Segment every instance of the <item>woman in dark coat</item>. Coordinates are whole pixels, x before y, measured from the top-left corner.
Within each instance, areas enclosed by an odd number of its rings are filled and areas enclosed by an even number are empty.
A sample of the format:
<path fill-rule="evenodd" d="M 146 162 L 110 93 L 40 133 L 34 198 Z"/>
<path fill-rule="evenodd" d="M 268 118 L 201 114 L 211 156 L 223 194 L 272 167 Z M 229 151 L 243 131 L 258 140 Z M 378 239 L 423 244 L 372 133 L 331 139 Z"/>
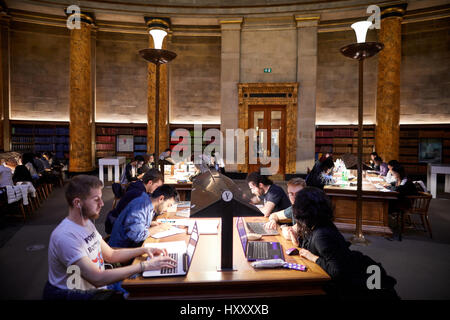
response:
<path fill-rule="evenodd" d="M 329 296 L 340 299 L 370 299 L 374 298 L 389 299 L 399 299 L 393 287 L 397 284 L 395 279 L 387 275 L 381 264 L 377 263 L 369 257 L 357 251 L 349 250 L 350 243 L 346 241 L 333 222 L 333 211 L 330 199 L 322 190 L 312 187 L 306 187 L 297 193 L 293 207 L 293 212 L 301 235 L 299 241 L 302 247 L 299 251 L 301 256 L 317 264 L 329 274 L 332 280 L 324 288 Z M 372 274 L 367 268 L 372 265 L 379 269 L 381 278 L 381 289 L 369 289 L 368 283 Z"/>

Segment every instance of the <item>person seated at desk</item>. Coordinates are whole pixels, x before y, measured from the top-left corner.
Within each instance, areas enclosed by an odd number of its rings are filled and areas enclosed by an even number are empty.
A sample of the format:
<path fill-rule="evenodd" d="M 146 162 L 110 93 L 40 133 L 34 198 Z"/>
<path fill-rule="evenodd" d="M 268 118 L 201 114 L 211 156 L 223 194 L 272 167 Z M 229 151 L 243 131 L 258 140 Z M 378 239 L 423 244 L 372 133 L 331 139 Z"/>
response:
<path fill-rule="evenodd" d="M 115 221 L 120 214 L 129 204 L 132 200 L 140 196 L 145 192 L 151 194 L 159 187 L 163 184 L 163 176 L 161 172 L 155 169 L 151 169 L 145 173 L 141 180 L 136 181 L 130 184 L 124 196 L 120 200 L 116 207 L 109 212 L 105 221 L 105 231 L 107 234 L 111 234 L 113 227 Z"/>
<path fill-rule="evenodd" d="M 13 174 L 12 170 L 7 163 L 8 160 L 3 159 L 1 160 L 0 169 L 0 187 L 3 187 L 10 186 L 14 185 L 13 178 L 12 180 Z"/>
<path fill-rule="evenodd" d="M 332 281 L 325 285 L 324 289 L 330 297 L 340 299 L 357 299 L 372 298 L 399 299 L 394 288 L 396 280 L 388 275 L 381 265 L 370 258 L 357 251 L 349 250 L 350 243 L 346 241 L 333 222 L 333 210 L 330 198 L 322 190 L 312 187 L 305 187 L 296 194 L 293 206 L 293 211 L 300 233 L 299 243 L 301 243 L 299 252 L 300 256 L 317 264 L 329 274 Z M 376 264 L 380 269 L 381 279 L 380 283 L 381 289 L 368 289 L 367 281 L 371 274 L 366 272 L 368 267 Z"/>
<path fill-rule="evenodd" d="M 154 161 L 154 155 L 152 154 L 148 155 L 145 155 L 143 156 L 144 160 L 144 164 L 139 168 L 137 170 L 137 175 L 138 179 L 142 179 L 142 178 L 147 171 L 151 170 L 155 166 Z"/>
<path fill-rule="evenodd" d="M 256 196 L 252 198 L 251 202 L 254 204 L 258 204 L 262 199 L 264 202 L 264 206 L 259 210 L 267 217 L 273 212 L 280 211 L 289 208 L 291 204 L 285 192 L 282 188 L 274 184 L 266 175 L 262 175 L 258 172 L 254 172 L 249 174 L 246 180 L 250 189 L 252 194 Z"/>
<path fill-rule="evenodd" d="M 392 185 L 396 183 L 396 179 L 394 175 L 393 174 L 392 169 L 397 166 L 400 166 L 400 163 L 396 160 L 390 160 L 387 165 L 388 167 L 388 172 L 386 175 L 385 180 L 388 185 Z"/>
<path fill-rule="evenodd" d="M 375 171 L 377 171 L 380 176 L 386 176 L 388 172 L 389 171 L 388 166 L 385 162 L 383 162 L 382 158 L 378 156 L 377 155 L 374 159 L 375 167 Z"/>
<path fill-rule="evenodd" d="M 168 164 L 175 165 L 175 161 L 171 158 L 172 150 L 170 148 L 166 148 L 165 151 L 160 154 L 159 159 L 163 164 Z"/>
<path fill-rule="evenodd" d="M 138 155 L 129 163 L 126 166 L 120 182 L 123 186 L 131 182 L 138 180 L 137 173 L 138 168 L 142 166 L 144 162 L 144 158 L 142 156 Z"/>
<path fill-rule="evenodd" d="M 141 247 L 133 249 L 113 249 L 103 240 L 92 221 L 99 218 L 101 209 L 104 204 L 102 200 L 102 183 L 96 176 L 78 175 L 70 180 L 65 191 L 65 195 L 69 208 L 68 216 L 55 228 L 51 235 L 48 250 L 48 277 L 43 294 L 43 299 L 70 300 L 81 300 L 123 297 L 112 290 L 106 290 L 107 286 L 137 273 L 149 270 L 155 270 L 165 267 L 173 267 L 176 262 L 168 256 L 166 250 Z M 129 260 L 147 254 L 151 258 L 134 265 L 105 270 L 105 262 L 117 263 Z M 80 278 L 73 274 L 78 270 Z"/>
<path fill-rule="evenodd" d="M 417 189 L 413 182 L 406 176 L 404 168 L 400 164 L 392 168 L 392 173 L 396 181 L 394 185 L 388 187 L 388 189 L 398 192 L 398 200 L 391 200 L 389 204 L 389 214 L 394 214 L 410 208 L 411 204 L 410 200 L 405 197 L 409 196 L 418 195 Z"/>
<path fill-rule="evenodd" d="M 282 234 L 286 239 L 291 240 L 294 244 L 298 246 L 298 234 L 297 225 L 293 216 L 292 206 L 284 210 L 272 213 L 269 217 L 269 221 L 265 224 L 265 228 L 270 229 L 276 229 L 278 224 L 282 221 L 291 220 L 291 226 L 286 225 L 282 225 Z M 293 204 L 295 200 L 295 195 L 301 190 L 306 187 L 306 183 L 304 179 L 300 178 L 293 178 L 287 182 L 287 186 L 289 201 Z"/>
<path fill-rule="evenodd" d="M 139 196 L 132 200 L 122 211 L 116 220 L 114 224 L 109 242 L 110 247 L 119 247 L 124 248 L 141 246 L 143 242 L 149 235 L 149 229 L 154 218 L 161 214 L 174 204 L 177 197 L 177 193 L 175 189 L 168 185 L 162 185 L 154 190 L 151 196 L 144 192 Z"/>
<path fill-rule="evenodd" d="M 334 163 L 331 157 L 327 158 L 311 171 L 306 178 L 306 182 L 307 186 L 311 186 L 316 187 L 320 189 L 323 189 L 325 185 L 332 184 L 334 181 L 331 172 L 334 167 Z"/>
<path fill-rule="evenodd" d="M 378 152 L 373 152 L 370 154 L 370 158 L 369 162 L 368 167 L 370 167 L 371 170 L 376 170 L 375 167 L 376 166 L 375 162 L 375 158 L 379 156 L 377 153 Z"/>

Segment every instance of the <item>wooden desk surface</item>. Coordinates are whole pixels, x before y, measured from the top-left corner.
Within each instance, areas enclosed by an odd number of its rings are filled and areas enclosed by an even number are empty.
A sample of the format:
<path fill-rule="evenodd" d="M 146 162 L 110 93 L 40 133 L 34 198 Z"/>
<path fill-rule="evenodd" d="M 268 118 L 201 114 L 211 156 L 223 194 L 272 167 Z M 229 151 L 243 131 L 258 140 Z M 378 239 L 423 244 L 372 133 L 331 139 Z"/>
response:
<path fill-rule="evenodd" d="M 130 292 L 130 299 L 215 299 L 238 298 L 275 297 L 323 294 L 322 284 L 330 279 L 326 272 L 316 264 L 297 256 L 285 256 L 285 261 L 299 263 L 307 266 L 307 272 L 302 272 L 283 268 L 275 269 L 253 269 L 245 257 L 236 227 L 234 227 L 233 258 L 233 266 L 238 270 L 234 271 L 217 271 L 217 267 L 220 266 L 220 227 L 217 235 L 201 235 L 187 276 L 177 277 L 145 278 L 141 276 L 134 279 L 125 279 L 122 284 L 123 288 Z M 150 237 L 145 242 L 160 242 L 184 240 L 188 242 L 189 234 L 179 234 L 158 240 Z M 291 242 L 279 236 L 264 236 L 263 241 L 280 241 L 284 250 L 294 246 Z M 247 219 L 253 221 L 265 221 L 266 218 L 252 217 Z M 143 258 L 138 258 L 132 263 L 138 263 Z M 173 214 L 166 216 L 171 218 Z"/>
<path fill-rule="evenodd" d="M 363 178 L 362 185 L 362 194 L 363 198 L 376 198 L 393 199 L 397 199 L 398 193 L 394 191 L 385 191 L 379 190 L 376 186 L 376 184 L 384 184 L 384 182 L 372 181 L 376 179 L 379 179 L 377 175 L 373 174 L 368 174 Z M 357 188 L 356 185 L 357 181 L 355 177 L 355 179 L 345 182 L 345 185 L 341 185 L 339 180 L 336 185 L 326 185 L 323 190 L 329 195 L 352 196 L 356 197 Z M 353 184 L 355 185 L 350 185 L 350 183 Z"/>

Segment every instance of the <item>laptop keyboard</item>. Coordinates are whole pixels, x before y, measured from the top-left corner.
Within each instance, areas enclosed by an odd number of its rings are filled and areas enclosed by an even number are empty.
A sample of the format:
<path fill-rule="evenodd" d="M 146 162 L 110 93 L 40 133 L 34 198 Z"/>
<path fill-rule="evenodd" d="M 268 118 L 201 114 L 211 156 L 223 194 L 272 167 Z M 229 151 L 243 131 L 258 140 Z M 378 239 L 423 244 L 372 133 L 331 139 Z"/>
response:
<path fill-rule="evenodd" d="M 275 230 L 271 230 L 265 229 L 261 223 L 254 223 L 248 222 L 247 225 L 251 232 L 258 234 L 265 234 L 272 233 L 276 234 L 278 232 Z"/>
<path fill-rule="evenodd" d="M 177 273 L 178 266 L 173 267 L 175 268 L 171 268 L 165 267 L 161 268 L 161 274 L 173 274 Z M 178 261 L 178 254 L 176 253 L 170 253 L 167 255 L 176 261 Z"/>
<path fill-rule="evenodd" d="M 249 242 L 248 252 L 248 256 L 257 259 L 265 259 L 269 257 L 269 248 L 267 244 L 267 242 Z"/>

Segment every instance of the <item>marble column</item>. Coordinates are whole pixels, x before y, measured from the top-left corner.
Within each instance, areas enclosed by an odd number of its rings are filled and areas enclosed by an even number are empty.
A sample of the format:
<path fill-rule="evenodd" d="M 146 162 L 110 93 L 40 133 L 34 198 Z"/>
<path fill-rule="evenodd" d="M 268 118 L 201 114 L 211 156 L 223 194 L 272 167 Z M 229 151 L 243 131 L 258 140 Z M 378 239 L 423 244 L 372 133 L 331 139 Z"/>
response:
<path fill-rule="evenodd" d="M 92 150 L 93 146 L 92 135 L 93 122 L 92 87 L 92 43 L 91 34 L 94 22 L 89 15 L 82 13 L 80 27 L 79 29 L 72 29 L 70 32 L 70 148 L 69 171 L 77 173 L 93 171 L 94 167 L 93 162 L 93 154 Z"/>
<path fill-rule="evenodd" d="M 296 168 L 296 173 L 306 173 L 308 168 L 312 168 L 314 164 L 315 152 L 315 135 L 316 113 L 317 68 L 317 30 L 320 17 L 307 15 L 295 15 L 297 26 L 297 58 L 297 81 L 299 84 L 297 111 L 297 125 Z"/>
<path fill-rule="evenodd" d="M 239 128 L 238 84 L 240 83 L 240 57 L 241 45 L 240 47 L 242 18 L 229 18 L 220 20 L 221 30 L 221 82 L 220 86 L 221 90 L 221 125 L 220 129 L 225 140 L 226 137 L 226 130 L 231 129 L 235 130 Z M 226 144 L 224 140 L 223 145 L 223 150 L 222 155 L 226 165 L 225 167 L 226 171 L 237 172 L 239 167 L 236 163 L 236 146 L 237 140 L 234 138 L 234 159 L 226 159 L 232 152 L 226 150 Z"/>
<path fill-rule="evenodd" d="M 0 122 L 0 150 L 7 151 L 11 151 L 10 134 L 10 97 L 9 93 L 10 89 L 9 77 L 9 71 L 10 67 L 9 60 L 10 49 L 9 42 L 10 25 L 11 17 L 5 12 L 6 8 L 3 8 L 0 4 L 0 114 L 1 117 Z"/>
<path fill-rule="evenodd" d="M 400 103 L 400 78 L 401 56 L 401 22 L 406 9 L 406 4 L 400 4 L 381 8 L 381 27 L 379 33 L 379 42 L 384 43 L 384 49 L 378 54 L 378 69 L 377 92 L 376 117 L 375 140 L 376 152 L 382 157 L 384 161 L 399 160 Z"/>
<path fill-rule="evenodd" d="M 169 121 L 168 80 L 168 64 L 164 64 L 160 65 L 159 98 L 159 137 L 155 137 L 156 119 L 155 120 L 156 96 L 156 66 L 152 63 L 148 63 L 148 97 L 147 120 L 147 153 L 155 153 L 157 157 L 162 152 L 170 146 Z M 162 49 L 168 50 L 171 39 L 170 20 L 165 18 L 150 18 L 146 17 L 145 19 L 149 31 L 156 26 L 164 28 L 168 33 L 163 42 Z M 154 44 L 152 36 L 149 33 L 149 48 L 154 48 Z M 155 150 L 155 139 L 159 138 L 159 150 Z"/>

